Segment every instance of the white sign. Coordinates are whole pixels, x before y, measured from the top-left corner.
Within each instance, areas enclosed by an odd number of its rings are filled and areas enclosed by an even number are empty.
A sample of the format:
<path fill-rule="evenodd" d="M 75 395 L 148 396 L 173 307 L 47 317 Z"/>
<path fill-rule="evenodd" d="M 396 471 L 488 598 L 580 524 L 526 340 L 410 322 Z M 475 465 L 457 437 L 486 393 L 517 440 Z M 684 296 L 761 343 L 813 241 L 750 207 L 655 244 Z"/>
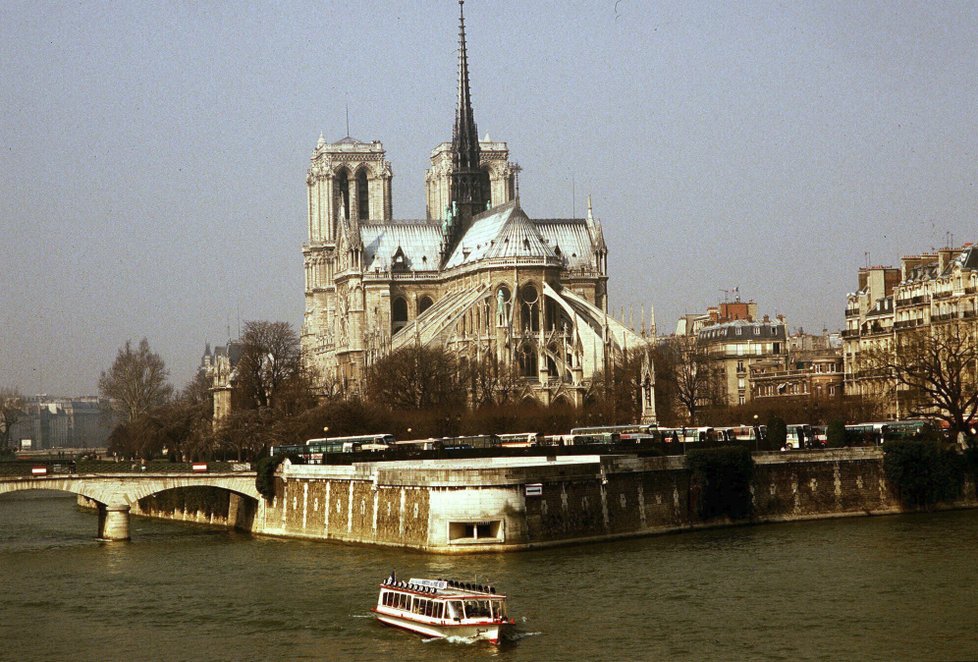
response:
<path fill-rule="evenodd" d="M 542 496 L 542 483 L 535 483 L 533 484 L 525 484 L 525 496 Z"/>
<path fill-rule="evenodd" d="M 33 466 L 32 469 L 32 475 L 47 475 L 48 470 L 46 466 Z"/>
<path fill-rule="evenodd" d="M 206 472 L 208 467 L 206 463 L 192 463 L 192 470 L 195 472 Z"/>
<path fill-rule="evenodd" d="M 437 589 L 445 589 L 448 585 L 447 581 L 442 580 L 428 579 L 411 578 L 408 583 Z"/>

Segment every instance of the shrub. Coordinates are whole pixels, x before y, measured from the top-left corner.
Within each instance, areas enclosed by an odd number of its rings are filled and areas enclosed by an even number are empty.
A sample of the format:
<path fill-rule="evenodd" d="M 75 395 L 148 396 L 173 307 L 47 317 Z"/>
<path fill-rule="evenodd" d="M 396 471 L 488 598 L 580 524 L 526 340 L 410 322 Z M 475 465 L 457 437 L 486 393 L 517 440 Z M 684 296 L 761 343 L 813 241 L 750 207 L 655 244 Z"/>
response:
<path fill-rule="evenodd" d="M 826 430 L 827 446 L 833 448 L 838 448 L 850 445 L 847 439 L 845 426 L 843 422 L 837 419 L 831 421 L 828 425 Z"/>
<path fill-rule="evenodd" d="M 777 416 L 772 416 L 769 420 L 767 425 L 766 446 L 768 450 L 780 450 L 786 442 L 787 436 L 787 426 L 784 420 Z"/>
<path fill-rule="evenodd" d="M 884 470 L 888 482 L 904 506 L 912 508 L 928 508 L 939 502 L 953 500 L 962 496 L 966 459 L 952 450 L 942 448 L 941 444 L 932 440 L 892 440 L 884 444 Z"/>
<path fill-rule="evenodd" d="M 695 497 L 697 514 L 700 518 L 706 520 L 726 515 L 732 519 L 748 519 L 752 512 L 752 500 L 750 490 L 754 467 L 749 448 L 732 446 L 710 449 L 697 449 L 689 451 L 686 457 L 687 468 L 690 472 L 691 502 Z"/>

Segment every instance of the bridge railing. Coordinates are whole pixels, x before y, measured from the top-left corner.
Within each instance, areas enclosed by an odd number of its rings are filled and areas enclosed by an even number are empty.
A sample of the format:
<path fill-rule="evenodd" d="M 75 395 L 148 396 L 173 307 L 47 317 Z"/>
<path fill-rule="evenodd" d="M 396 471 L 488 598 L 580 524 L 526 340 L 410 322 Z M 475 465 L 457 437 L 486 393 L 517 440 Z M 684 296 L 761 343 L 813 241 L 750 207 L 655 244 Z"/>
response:
<path fill-rule="evenodd" d="M 30 476 L 36 475 L 35 468 L 44 466 L 47 475 L 95 474 L 122 473 L 193 473 L 195 463 L 172 462 L 163 460 L 146 462 L 127 460 L 114 461 L 100 460 L 87 460 L 73 461 L 65 459 L 17 459 L 0 462 L 0 477 Z M 207 473 L 231 473 L 251 470 L 251 466 L 247 463 L 209 461 L 205 463 Z"/>

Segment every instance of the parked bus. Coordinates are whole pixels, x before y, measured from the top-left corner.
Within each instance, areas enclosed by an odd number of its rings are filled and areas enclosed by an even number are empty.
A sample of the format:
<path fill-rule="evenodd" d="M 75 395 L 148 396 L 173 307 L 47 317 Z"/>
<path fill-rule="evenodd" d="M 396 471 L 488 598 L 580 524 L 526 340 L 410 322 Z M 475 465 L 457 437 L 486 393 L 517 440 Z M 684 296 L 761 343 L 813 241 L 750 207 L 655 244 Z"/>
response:
<path fill-rule="evenodd" d="M 878 445 L 883 443 L 883 433 L 886 423 L 882 422 L 870 422 L 865 423 L 846 425 L 845 427 L 847 440 L 850 445 Z"/>
<path fill-rule="evenodd" d="M 902 440 L 913 439 L 920 439 L 926 437 L 934 437 L 940 434 L 940 426 L 932 421 L 926 420 L 901 420 L 888 422 L 882 427 L 882 441 Z"/>
<path fill-rule="evenodd" d="M 811 426 L 807 424 L 791 424 L 786 426 L 786 436 L 785 447 L 789 449 L 796 449 L 812 448 L 814 439 Z"/>
<path fill-rule="evenodd" d="M 493 433 L 488 435 L 476 435 L 452 437 L 444 437 L 436 440 L 436 449 L 441 443 L 441 448 L 448 450 L 469 449 L 476 448 L 480 449 L 491 448 L 499 445 L 499 437 Z"/>
<path fill-rule="evenodd" d="M 566 435 L 562 435 L 563 445 L 609 445 L 619 443 L 621 439 L 619 432 L 594 432 L 583 434 L 576 434 L 572 432 L 572 434 Z"/>
<path fill-rule="evenodd" d="M 497 445 L 503 447 L 511 447 L 516 448 L 536 446 L 540 444 L 540 434 L 533 432 L 528 433 L 510 433 L 497 435 L 498 439 Z"/>
<path fill-rule="evenodd" d="M 569 430 L 571 435 L 587 435 L 607 433 L 618 433 L 619 435 L 629 433 L 643 433 L 647 434 L 655 427 L 650 425 L 634 424 L 629 425 L 603 426 L 580 427 Z"/>
<path fill-rule="evenodd" d="M 366 451 L 381 451 L 386 450 L 396 441 L 392 434 L 372 434 L 355 436 L 308 439 L 304 445 L 289 445 L 273 446 L 270 450 L 270 455 L 283 454 L 293 454 L 301 456 L 306 461 L 310 463 L 322 463 L 325 453 L 344 453 Z"/>

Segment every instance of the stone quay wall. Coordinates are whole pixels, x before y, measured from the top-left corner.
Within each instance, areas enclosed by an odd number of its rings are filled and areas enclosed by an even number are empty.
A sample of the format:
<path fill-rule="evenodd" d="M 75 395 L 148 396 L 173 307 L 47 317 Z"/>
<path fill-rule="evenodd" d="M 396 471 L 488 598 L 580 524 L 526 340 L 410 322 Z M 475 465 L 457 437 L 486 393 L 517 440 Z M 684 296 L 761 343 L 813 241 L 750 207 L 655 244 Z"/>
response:
<path fill-rule="evenodd" d="M 743 523 L 748 521 L 700 520 L 690 497 L 690 478 L 682 457 L 588 456 L 501 458 L 364 463 L 347 466 L 283 464 L 277 477 L 275 498 L 247 508 L 233 497 L 212 495 L 216 502 L 204 507 L 199 496 L 179 507 L 142 500 L 141 514 L 242 528 L 267 535 L 397 546 L 442 553 L 506 551 Z M 874 447 L 804 452 L 755 454 L 752 523 L 896 513 L 903 510 L 884 480 L 882 452 Z M 967 482 L 963 499 L 946 507 L 978 508 L 974 483 Z"/>

